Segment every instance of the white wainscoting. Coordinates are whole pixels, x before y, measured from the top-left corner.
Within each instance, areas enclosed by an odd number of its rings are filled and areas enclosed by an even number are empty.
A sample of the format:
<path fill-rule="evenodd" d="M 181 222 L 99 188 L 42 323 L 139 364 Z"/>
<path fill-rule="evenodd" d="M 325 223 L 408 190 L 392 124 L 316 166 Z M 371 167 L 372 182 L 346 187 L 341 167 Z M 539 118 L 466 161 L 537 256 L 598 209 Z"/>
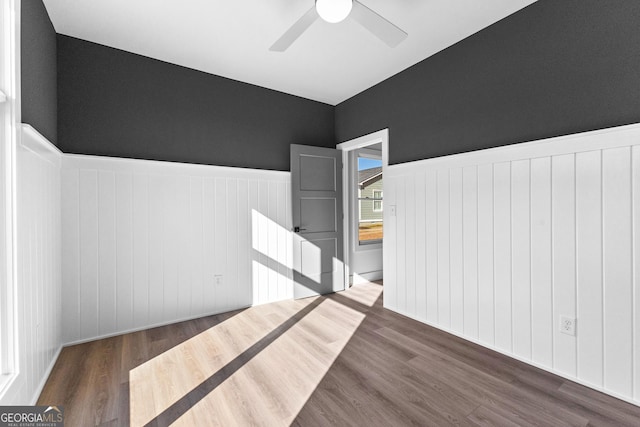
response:
<path fill-rule="evenodd" d="M 65 343 L 82 341 L 292 297 L 290 173 L 282 172 L 76 155 L 65 155 L 63 159 L 62 186 L 63 273 L 63 339 Z M 221 276 L 221 283 L 216 283 L 216 276 Z"/>
<path fill-rule="evenodd" d="M 17 223 L 16 227 L 17 243 L 17 308 L 18 374 L 0 402 L 4 404 L 34 404 L 61 349 L 61 299 L 60 170 L 62 153 L 29 125 L 22 125 L 21 144 L 17 147 Z"/>
<path fill-rule="evenodd" d="M 389 216 L 390 209 L 385 209 L 384 271 L 385 307 L 637 404 L 640 400 L 640 125 L 632 125 L 393 166 L 385 177 L 385 206 L 396 205 L 396 216 Z M 577 317 L 577 337 L 560 333 L 560 316 Z"/>

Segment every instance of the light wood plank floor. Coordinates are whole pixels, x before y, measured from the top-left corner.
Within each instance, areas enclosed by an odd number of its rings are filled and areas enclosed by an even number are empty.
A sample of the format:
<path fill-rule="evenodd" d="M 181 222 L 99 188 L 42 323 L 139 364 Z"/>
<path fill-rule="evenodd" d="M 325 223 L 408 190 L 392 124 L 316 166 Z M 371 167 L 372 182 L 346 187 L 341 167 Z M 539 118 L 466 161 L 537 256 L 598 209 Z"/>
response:
<path fill-rule="evenodd" d="M 589 425 L 640 426 L 640 407 L 628 404 L 465 341 L 382 308 L 382 285 L 365 283 L 339 294 L 296 301 L 285 301 L 64 348 L 37 404 L 64 404 L 67 426 L 181 425 L 188 426 L 298 425 L 303 426 L 506 425 L 584 426 Z"/>

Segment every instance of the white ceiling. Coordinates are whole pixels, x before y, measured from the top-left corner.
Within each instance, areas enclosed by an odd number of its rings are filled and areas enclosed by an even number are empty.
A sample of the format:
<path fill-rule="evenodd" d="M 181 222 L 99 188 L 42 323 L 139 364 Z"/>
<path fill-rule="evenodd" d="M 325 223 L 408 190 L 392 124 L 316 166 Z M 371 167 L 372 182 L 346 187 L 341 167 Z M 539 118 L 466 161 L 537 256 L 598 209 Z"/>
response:
<path fill-rule="evenodd" d="M 360 0 L 366 5 L 407 32 L 410 36 L 393 50 L 349 18 L 339 24 L 330 24 L 319 19 L 284 53 L 272 52 L 268 49 L 288 28 L 314 4 L 312 0 L 92 0 L 43 0 L 57 32 L 183 66 L 335 105 L 534 2 L 534 0 Z"/>

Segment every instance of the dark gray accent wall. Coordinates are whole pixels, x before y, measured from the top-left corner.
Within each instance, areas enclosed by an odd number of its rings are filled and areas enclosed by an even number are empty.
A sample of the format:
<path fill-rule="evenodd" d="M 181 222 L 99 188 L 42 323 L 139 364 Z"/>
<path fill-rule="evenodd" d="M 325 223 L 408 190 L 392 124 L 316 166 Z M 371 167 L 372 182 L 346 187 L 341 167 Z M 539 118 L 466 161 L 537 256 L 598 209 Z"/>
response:
<path fill-rule="evenodd" d="M 57 86 L 56 45 L 56 33 L 42 0 L 23 0 L 21 4 L 21 108 L 22 122 L 32 126 L 53 143 L 57 145 Z"/>
<path fill-rule="evenodd" d="M 346 101 L 336 106 L 336 140 L 341 142 L 388 127 L 390 131 L 390 163 L 394 164 L 602 128 L 640 122 L 640 0 L 540 0 L 535 3 Z"/>
<path fill-rule="evenodd" d="M 329 105 L 171 64 L 63 35 L 58 35 L 58 125 L 60 148 L 67 153 L 86 154 L 278 170 L 289 170 L 289 144 L 299 144 L 334 147 L 334 107 Z"/>

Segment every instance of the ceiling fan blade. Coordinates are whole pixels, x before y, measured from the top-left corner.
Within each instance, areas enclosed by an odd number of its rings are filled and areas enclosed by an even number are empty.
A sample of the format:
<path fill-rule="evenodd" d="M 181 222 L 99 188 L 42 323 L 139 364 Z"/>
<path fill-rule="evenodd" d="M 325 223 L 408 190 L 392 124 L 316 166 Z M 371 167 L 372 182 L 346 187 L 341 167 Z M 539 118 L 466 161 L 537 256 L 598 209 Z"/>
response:
<path fill-rule="evenodd" d="M 350 16 L 365 28 L 385 43 L 390 47 L 395 47 L 409 35 L 401 29 L 372 10 L 355 0 L 353 2 L 353 7 Z"/>
<path fill-rule="evenodd" d="M 269 49 L 271 51 L 283 52 L 305 31 L 319 18 L 314 4 L 314 6 L 310 9 L 286 31 Z"/>

